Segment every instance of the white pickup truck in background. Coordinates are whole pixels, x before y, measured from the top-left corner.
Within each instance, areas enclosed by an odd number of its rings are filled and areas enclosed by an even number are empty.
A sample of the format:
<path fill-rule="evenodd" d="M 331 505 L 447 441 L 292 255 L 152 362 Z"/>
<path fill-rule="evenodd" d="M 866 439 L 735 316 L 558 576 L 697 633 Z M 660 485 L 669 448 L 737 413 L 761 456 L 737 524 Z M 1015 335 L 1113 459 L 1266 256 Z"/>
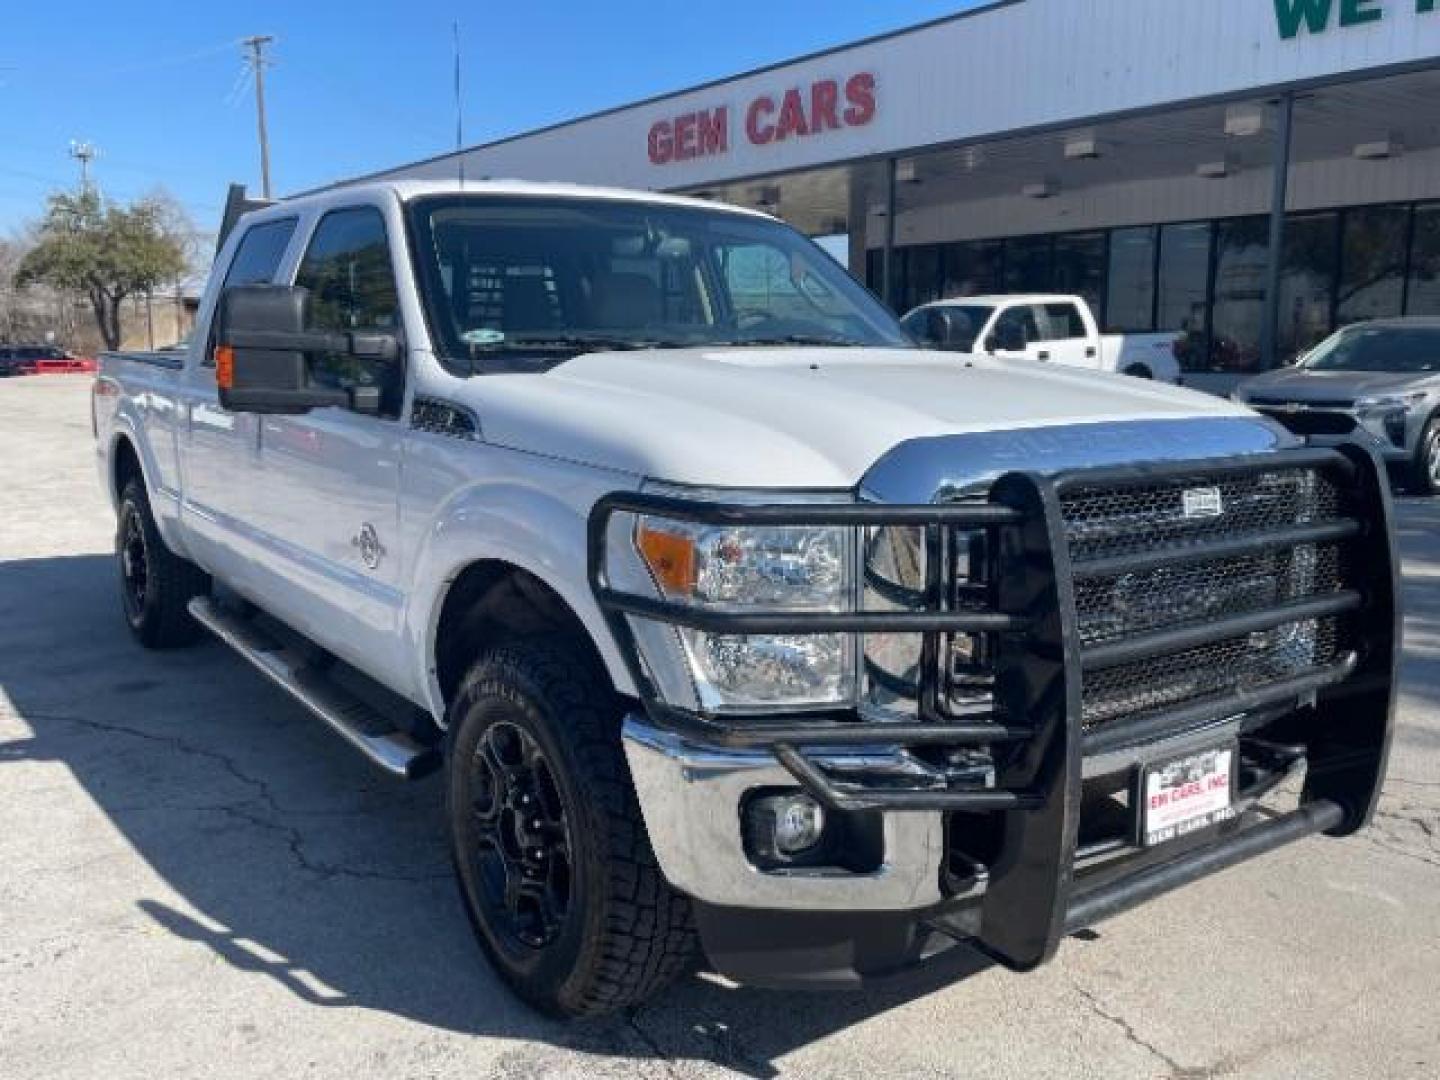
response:
<path fill-rule="evenodd" d="M 1088 303 L 1078 295 L 1015 294 L 969 297 L 932 302 L 910 311 L 901 321 L 906 330 L 926 347 L 967 354 L 983 353 L 1011 358 L 1021 358 L 1172 383 L 1180 382 L 1180 369 L 1175 350 L 1181 333 L 1102 334 Z"/>
<path fill-rule="evenodd" d="M 915 964 L 962 939 L 1017 971 L 1043 964 L 1073 932 L 1220 869 L 1318 832 L 1345 836 L 1369 821 L 1385 768 L 1396 657 L 1395 566 L 1384 468 L 1369 449 L 1314 445 L 1240 404 L 1173 387 L 988 354 L 966 360 L 916 347 L 891 314 L 817 246 L 769 216 L 691 200 L 550 184 L 366 183 L 288 200 L 243 216 L 219 256 L 186 352 L 105 355 L 92 402 L 99 474 L 117 509 L 117 575 L 126 622 L 145 647 L 182 647 L 209 631 L 397 779 L 442 770 L 451 849 L 465 907 L 495 970 L 531 1004 L 567 1016 L 624 1009 L 658 992 L 702 947 L 712 969 L 750 985 L 839 986 Z M 1213 917 L 1217 948 L 1244 948 L 1247 911 L 1240 904 Z"/>

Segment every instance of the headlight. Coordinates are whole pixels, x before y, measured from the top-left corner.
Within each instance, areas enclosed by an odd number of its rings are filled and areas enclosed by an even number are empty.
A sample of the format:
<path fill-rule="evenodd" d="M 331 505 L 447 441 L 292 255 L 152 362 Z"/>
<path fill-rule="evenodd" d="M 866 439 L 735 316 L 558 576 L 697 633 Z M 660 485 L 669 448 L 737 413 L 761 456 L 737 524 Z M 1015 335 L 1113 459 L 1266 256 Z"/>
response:
<path fill-rule="evenodd" d="M 1355 408 L 1360 411 L 1370 411 L 1409 410 L 1423 403 L 1428 396 L 1424 391 L 1406 394 L 1366 396 L 1356 400 Z"/>
<path fill-rule="evenodd" d="M 743 615 L 747 610 L 773 612 L 833 612 L 853 609 L 854 531 L 835 527 L 738 527 L 697 525 L 647 516 L 637 519 L 633 544 L 665 599 Z M 720 709 L 833 707 L 854 699 L 853 635 L 838 634 L 715 634 L 680 627 L 679 634 L 703 707 Z"/>

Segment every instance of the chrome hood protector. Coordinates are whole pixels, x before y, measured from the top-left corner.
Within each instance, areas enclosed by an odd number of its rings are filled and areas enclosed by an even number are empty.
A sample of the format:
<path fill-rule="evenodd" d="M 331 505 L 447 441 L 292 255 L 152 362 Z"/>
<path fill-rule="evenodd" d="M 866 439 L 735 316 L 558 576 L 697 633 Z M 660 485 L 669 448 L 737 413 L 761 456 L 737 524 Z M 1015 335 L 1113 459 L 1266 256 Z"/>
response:
<path fill-rule="evenodd" d="M 1261 417 L 1221 417 L 1211 418 L 1124 421 L 983 432 L 916 439 L 903 442 L 879 458 L 860 481 L 859 496 L 866 501 L 909 504 L 950 501 L 981 492 L 1000 476 L 1013 471 L 1035 471 L 1049 475 L 1072 469 L 1262 454 L 1300 445 L 1300 440 L 1272 421 Z"/>

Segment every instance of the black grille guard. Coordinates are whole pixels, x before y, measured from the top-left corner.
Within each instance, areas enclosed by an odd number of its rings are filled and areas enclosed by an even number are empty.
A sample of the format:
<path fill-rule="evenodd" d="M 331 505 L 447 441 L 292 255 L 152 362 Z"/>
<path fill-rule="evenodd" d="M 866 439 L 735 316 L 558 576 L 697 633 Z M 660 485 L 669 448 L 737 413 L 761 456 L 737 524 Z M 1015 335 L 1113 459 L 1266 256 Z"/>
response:
<path fill-rule="evenodd" d="M 1048 959 L 1083 910 L 1107 914 L 1213 869 L 1275 845 L 1264 839 L 1318 831 L 1344 836 L 1365 826 L 1373 813 L 1388 757 L 1400 632 L 1398 576 L 1386 469 L 1374 452 L 1348 441 L 1240 457 L 1072 471 L 1053 476 L 1017 471 L 997 480 L 985 503 L 905 506 L 882 504 L 724 505 L 649 493 L 614 493 L 597 502 L 588 524 L 590 585 L 653 723 L 687 737 L 728 748 L 768 748 L 806 791 L 832 810 L 1006 811 L 1003 852 L 990 871 L 984 902 L 982 945 L 1012 968 L 1030 968 Z M 1234 476 L 1309 468 L 1325 474 L 1340 491 L 1342 517 L 1336 522 L 1271 530 L 1240 539 L 1222 534 L 1167 551 L 1110 556 L 1079 568 L 1084 574 L 1151 567 L 1171 557 L 1194 560 L 1277 549 L 1316 539 L 1342 540 L 1351 546 L 1353 571 L 1344 589 L 1320 598 L 1133 638 L 1118 645 L 1082 646 L 1077 628 L 1075 578 L 1060 500 L 1067 491 L 1107 486 L 1186 485 Z M 818 613 L 715 612 L 614 590 L 606 566 L 606 538 L 611 519 L 621 513 L 652 514 L 708 525 L 918 526 L 988 531 L 995 543 L 994 610 Z M 994 711 L 987 720 L 888 722 L 863 719 L 854 710 L 755 719 L 684 710 L 661 701 L 642 664 L 630 622 L 632 617 L 727 634 L 786 633 L 983 632 L 995 636 Z M 1237 831 L 1191 855 L 1087 892 L 1077 886 L 1075 870 L 1084 759 L 1260 711 L 1292 709 L 1313 704 L 1305 725 L 1307 770 L 1300 809 L 1278 821 Z M 1082 678 L 1086 670 L 1265 630 L 1289 621 L 1343 613 L 1353 621 L 1356 648 L 1334 664 L 1260 687 L 1245 688 L 1088 731 L 1082 725 Z M 870 744 L 998 748 L 993 788 L 870 788 L 831 779 L 808 752 L 825 746 Z"/>

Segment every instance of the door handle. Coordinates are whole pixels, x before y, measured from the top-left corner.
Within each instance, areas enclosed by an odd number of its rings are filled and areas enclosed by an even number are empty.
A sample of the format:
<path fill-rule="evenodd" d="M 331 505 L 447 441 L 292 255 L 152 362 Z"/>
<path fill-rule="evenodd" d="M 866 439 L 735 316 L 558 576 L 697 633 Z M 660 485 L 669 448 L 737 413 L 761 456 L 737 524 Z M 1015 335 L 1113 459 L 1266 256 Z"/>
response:
<path fill-rule="evenodd" d="M 1088 358 L 1095 358 L 1097 354 L 1097 349 L 1093 346 L 1086 347 L 1085 356 Z"/>
<path fill-rule="evenodd" d="M 1049 351 L 1041 351 L 1037 354 L 1040 361 L 1048 361 L 1051 359 L 1051 355 Z"/>

